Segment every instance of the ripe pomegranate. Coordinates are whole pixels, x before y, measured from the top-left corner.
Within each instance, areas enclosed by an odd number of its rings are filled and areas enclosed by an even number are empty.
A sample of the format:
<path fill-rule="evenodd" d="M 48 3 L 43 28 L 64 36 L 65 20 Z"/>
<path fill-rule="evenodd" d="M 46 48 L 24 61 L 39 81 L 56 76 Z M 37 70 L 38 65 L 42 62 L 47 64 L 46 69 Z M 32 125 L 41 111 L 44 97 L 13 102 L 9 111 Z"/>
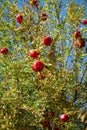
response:
<path fill-rule="evenodd" d="M 7 53 L 8 55 L 8 48 L 4 48 L 6 47 L 0 49 L 0 54 L 6 55 Z"/>
<path fill-rule="evenodd" d="M 23 15 L 19 14 L 16 16 L 16 20 L 20 25 L 23 21 Z"/>
<path fill-rule="evenodd" d="M 39 61 L 35 61 L 33 65 L 32 66 L 32 70 L 38 72 L 42 71 L 44 67 L 44 64 L 43 63 Z"/>
<path fill-rule="evenodd" d="M 44 36 L 43 43 L 44 45 L 49 46 L 52 44 L 52 38 L 49 36 L 45 37 Z"/>
<path fill-rule="evenodd" d="M 86 25 L 87 23 L 87 19 L 83 19 L 82 22 L 82 24 Z"/>
<path fill-rule="evenodd" d="M 64 114 L 60 116 L 60 121 L 65 122 L 66 122 L 70 119 L 69 118 L 67 114 Z"/>
<path fill-rule="evenodd" d="M 46 15 L 48 14 L 42 13 L 42 19 L 43 21 L 47 20 L 48 16 Z"/>
<path fill-rule="evenodd" d="M 78 39 L 75 43 L 74 41 L 74 46 L 80 48 L 86 47 L 85 46 L 85 41 L 82 39 Z"/>
<path fill-rule="evenodd" d="M 30 50 L 29 56 L 34 59 L 38 58 L 39 52 L 36 50 Z"/>
<path fill-rule="evenodd" d="M 74 33 L 74 35 L 76 39 L 80 37 L 81 37 L 81 35 L 80 31 L 76 30 Z"/>

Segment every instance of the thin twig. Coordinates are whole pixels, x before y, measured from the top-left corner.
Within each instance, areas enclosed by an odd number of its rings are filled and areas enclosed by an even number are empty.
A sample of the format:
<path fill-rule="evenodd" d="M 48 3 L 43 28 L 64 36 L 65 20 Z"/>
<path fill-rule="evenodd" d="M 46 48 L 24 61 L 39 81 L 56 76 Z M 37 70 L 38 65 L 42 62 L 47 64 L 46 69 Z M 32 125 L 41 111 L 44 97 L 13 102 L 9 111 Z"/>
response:
<path fill-rule="evenodd" d="M 81 85 L 84 77 L 87 70 L 87 66 L 84 71 L 81 79 L 80 84 Z"/>

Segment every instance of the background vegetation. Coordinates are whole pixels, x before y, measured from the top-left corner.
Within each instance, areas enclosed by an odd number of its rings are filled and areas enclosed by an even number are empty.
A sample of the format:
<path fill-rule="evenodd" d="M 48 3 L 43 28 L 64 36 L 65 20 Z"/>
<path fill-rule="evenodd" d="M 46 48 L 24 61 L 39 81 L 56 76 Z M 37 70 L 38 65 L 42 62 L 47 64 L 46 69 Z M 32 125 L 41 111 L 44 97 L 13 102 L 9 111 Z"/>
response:
<path fill-rule="evenodd" d="M 87 125 L 87 45 L 83 48 L 74 47 L 74 43 L 76 40 L 74 33 L 78 29 L 81 33 L 82 37 L 86 43 L 87 29 L 87 25 L 82 25 L 82 19 L 87 18 L 86 13 L 85 1 L 82 2 L 80 1 L 76 3 L 74 0 L 71 0 L 68 2 L 64 0 L 47 0 L 41 1 L 37 0 L 38 4 L 37 6 L 32 6 L 31 1 L 21 1 L 13 0 L 15 1 L 8 0 L 4 1 L 0 0 L 0 48 L 7 47 L 10 52 L 6 55 L 0 54 L 0 129 L 3 130 L 54 130 L 55 126 L 58 126 L 59 130 L 85 130 Z M 37 49 L 40 53 L 38 60 L 44 63 L 44 67 L 43 71 L 39 72 L 34 72 L 31 66 L 37 59 L 32 59 L 29 55 L 30 49 Z M 52 37 L 53 41 L 52 45 L 46 47 L 43 43 L 44 36 L 48 36 Z M 64 123 L 59 120 L 60 115 L 66 113 L 69 117 L 69 121 Z M 15 19 L 18 14 L 22 14 L 24 19 L 20 25 Z M 40 122 L 42 121 L 50 121 L 51 127 L 44 127 Z M 43 21 L 41 17 L 42 12 L 47 14 L 47 20 Z M 50 112 L 54 112 L 55 116 L 52 115 L 51 118 L 43 115 Z"/>

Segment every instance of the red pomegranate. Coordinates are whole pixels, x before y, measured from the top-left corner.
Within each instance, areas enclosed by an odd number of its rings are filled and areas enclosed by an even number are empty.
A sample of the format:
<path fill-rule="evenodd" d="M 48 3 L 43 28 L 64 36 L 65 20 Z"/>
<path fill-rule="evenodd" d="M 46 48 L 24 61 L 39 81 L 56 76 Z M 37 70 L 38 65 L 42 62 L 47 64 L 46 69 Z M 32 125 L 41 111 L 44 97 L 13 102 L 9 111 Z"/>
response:
<path fill-rule="evenodd" d="M 38 72 L 42 71 L 44 67 L 44 64 L 40 61 L 35 61 L 33 65 L 32 66 L 32 70 Z"/>
<path fill-rule="evenodd" d="M 82 39 L 78 39 L 78 40 L 74 42 L 74 46 L 80 48 L 86 47 L 85 46 L 85 41 Z"/>
<path fill-rule="evenodd" d="M 6 47 L 0 49 L 0 54 L 6 55 L 7 53 L 8 55 L 8 48 L 4 48 Z"/>
<path fill-rule="evenodd" d="M 87 23 L 87 19 L 83 19 L 82 22 L 82 24 L 86 25 Z"/>
<path fill-rule="evenodd" d="M 74 33 L 74 35 L 76 39 L 80 37 L 81 37 L 81 35 L 80 31 L 76 30 Z"/>
<path fill-rule="evenodd" d="M 23 21 L 23 15 L 19 14 L 16 16 L 16 20 L 20 25 Z"/>
<path fill-rule="evenodd" d="M 36 50 L 30 50 L 29 56 L 34 59 L 38 58 L 39 52 Z"/>
<path fill-rule="evenodd" d="M 64 114 L 60 116 L 60 121 L 63 122 L 67 122 L 69 119 L 68 115 L 66 114 Z"/>
<path fill-rule="evenodd" d="M 49 46 L 52 44 L 52 38 L 49 36 L 45 37 L 44 36 L 43 43 L 44 45 Z"/>
<path fill-rule="evenodd" d="M 42 13 L 42 19 L 43 21 L 47 20 L 48 17 L 46 13 Z"/>

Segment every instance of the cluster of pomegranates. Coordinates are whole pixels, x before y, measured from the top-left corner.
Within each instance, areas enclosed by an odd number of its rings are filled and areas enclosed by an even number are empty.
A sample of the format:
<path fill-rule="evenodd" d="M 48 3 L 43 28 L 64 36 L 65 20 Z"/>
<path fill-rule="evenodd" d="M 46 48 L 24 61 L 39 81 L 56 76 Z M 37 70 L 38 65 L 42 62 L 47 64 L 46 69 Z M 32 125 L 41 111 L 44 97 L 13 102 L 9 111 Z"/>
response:
<path fill-rule="evenodd" d="M 16 17 L 16 21 L 20 24 L 22 23 L 24 19 L 22 14 L 18 14 Z M 46 21 L 48 17 L 46 13 L 42 13 L 41 16 L 41 20 Z"/>
<path fill-rule="evenodd" d="M 52 120 L 53 117 L 55 117 L 55 112 L 51 111 L 49 112 L 44 115 L 44 116 L 47 118 L 40 122 L 40 124 L 45 128 L 50 128 L 50 130 L 52 126 L 51 125 L 50 118 Z M 69 120 L 69 116 L 67 114 L 63 114 L 59 117 L 59 121 L 62 122 L 68 122 Z M 54 124 L 53 128 L 54 126 L 53 130 L 59 130 L 59 128 L 57 124 Z"/>
<path fill-rule="evenodd" d="M 74 41 L 74 46 L 80 48 L 86 47 L 85 46 L 85 42 L 82 38 L 82 36 L 79 30 L 76 30 L 74 33 L 74 35 L 76 39 L 75 43 Z M 83 25 L 86 25 L 87 23 L 87 19 L 83 19 L 82 22 Z"/>
<path fill-rule="evenodd" d="M 41 72 L 43 70 L 44 66 L 44 65 L 40 60 L 36 60 L 32 66 L 32 70 L 33 70 L 37 72 Z M 45 37 L 44 36 L 43 43 L 45 46 L 50 46 L 52 43 L 52 38 L 49 36 Z M 37 59 L 40 53 L 36 50 L 32 50 L 29 52 L 29 56 L 34 59 Z"/>
<path fill-rule="evenodd" d="M 43 70 L 44 66 L 44 65 L 40 60 L 36 60 L 32 66 L 32 70 L 37 72 L 41 72 Z M 32 59 L 37 59 L 40 53 L 36 50 L 30 50 L 29 55 Z M 43 43 L 45 46 L 50 46 L 52 43 L 52 38 L 49 36 L 45 37 L 44 36 Z M 0 53 L 3 54 L 8 54 L 8 49 L 6 48 L 2 48 L 1 50 L 0 48 Z M 18 18 L 18 20 L 19 20 L 19 19 Z"/>
<path fill-rule="evenodd" d="M 80 48 L 86 47 L 85 46 L 85 42 L 82 38 L 80 31 L 76 30 L 74 33 L 74 35 L 76 39 L 75 43 L 74 41 L 74 46 Z"/>
<path fill-rule="evenodd" d="M 22 23 L 24 19 L 22 14 L 18 14 L 16 17 L 16 21 L 20 24 Z M 30 3 L 32 7 L 37 7 L 38 3 L 38 1 L 36 0 L 32 0 Z M 41 20 L 46 21 L 48 17 L 46 13 L 42 13 L 41 16 Z"/>
<path fill-rule="evenodd" d="M 74 33 L 74 35 L 76 39 L 75 43 L 74 44 L 75 47 L 82 48 L 85 46 L 85 42 L 82 38 L 80 31 L 76 30 Z M 36 61 L 33 66 L 32 69 L 35 71 L 41 71 L 42 70 L 44 66 L 42 62 L 38 61 Z M 46 37 L 45 37 L 43 41 L 44 45 L 49 46 L 50 46 L 52 42 L 52 38 L 48 36 Z M 38 57 L 39 53 L 36 51 L 33 50 L 29 52 L 31 53 L 29 54 L 31 58 L 36 59 Z M 22 23 L 24 19 L 22 14 L 18 14 L 16 17 L 16 21 L 20 24 Z M 9 50 L 8 52 L 8 48 L 5 47 L 0 49 L 0 54 L 8 54 Z M 41 19 L 44 21 L 47 20 L 48 17 L 46 13 L 42 13 L 41 15 Z M 38 1 L 36 0 L 32 0 L 31 3 L 32 6 L 36 7 L 38 5 Z M 82 22 L 83 25 L 86 25 L 87 23 L 87 19 L 83 19 Z M 40 66 L 40 70 L 39 68 L 38 70 L 39 67 L 36 66 Z"/>

